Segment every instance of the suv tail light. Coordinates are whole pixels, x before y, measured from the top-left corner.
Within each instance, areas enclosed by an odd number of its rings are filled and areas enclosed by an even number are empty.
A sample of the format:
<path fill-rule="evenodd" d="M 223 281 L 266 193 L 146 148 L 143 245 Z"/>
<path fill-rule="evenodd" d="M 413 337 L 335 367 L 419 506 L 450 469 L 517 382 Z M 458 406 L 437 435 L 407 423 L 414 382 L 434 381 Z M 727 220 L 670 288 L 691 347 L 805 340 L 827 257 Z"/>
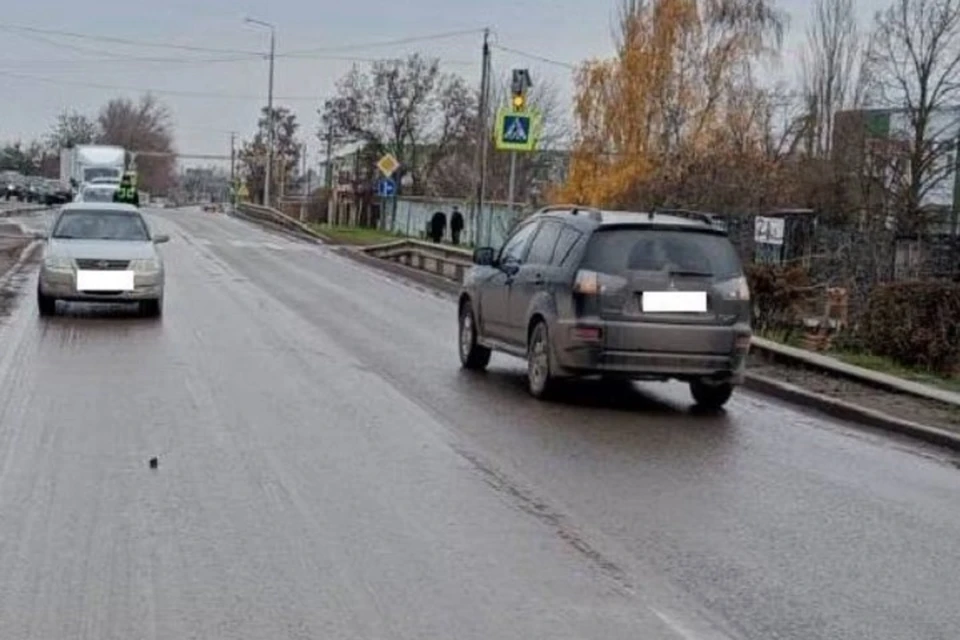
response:
<path fill-rule="evenodd" d="M 600 293 L 601 287 L 599 273 L 587 270 L 580 270 L 576 275 L 573 287 L 573 292 L 578 294 L 587 295 L 596 295 Z"/>
<path fill-rule="evenodd" d="M 725 299 L 729 300 L 750 301 L 750 292 L 747 278 L 743 276 L 738 277 L 718 284 L 715 286 L 722 294 Z"/>
<path fill-rule="evenodd" d="M 620 290 L 625 287 L 628 281 L 624 278 L 603 273 L 587 270 L 579 270 L 576 275 L 573 286 L 573 291 L 575 294 L 588 295 L 598 295 L 611 293 Z"/>

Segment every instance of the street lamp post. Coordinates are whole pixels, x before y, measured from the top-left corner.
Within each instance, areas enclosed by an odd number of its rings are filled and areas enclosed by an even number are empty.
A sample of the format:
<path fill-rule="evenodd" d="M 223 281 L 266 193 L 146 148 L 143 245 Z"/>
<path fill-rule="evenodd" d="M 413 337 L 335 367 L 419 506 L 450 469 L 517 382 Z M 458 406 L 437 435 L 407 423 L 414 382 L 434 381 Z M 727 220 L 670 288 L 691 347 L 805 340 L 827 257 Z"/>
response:
<path fill-rule="evenodd" d="M 265 171 L 264 206 L 270 206 L 270 196 L 274 159 L 274 145 L 275 127 L 273 107 L 274 66 L 275 52 L 275 37 L 276 29 L 273 24 L 247 17 L 244 22 L 251 24 L 262 26 L 270 29 L 269 77 L 268 86 L 268 128 L 267 161 Z"/>

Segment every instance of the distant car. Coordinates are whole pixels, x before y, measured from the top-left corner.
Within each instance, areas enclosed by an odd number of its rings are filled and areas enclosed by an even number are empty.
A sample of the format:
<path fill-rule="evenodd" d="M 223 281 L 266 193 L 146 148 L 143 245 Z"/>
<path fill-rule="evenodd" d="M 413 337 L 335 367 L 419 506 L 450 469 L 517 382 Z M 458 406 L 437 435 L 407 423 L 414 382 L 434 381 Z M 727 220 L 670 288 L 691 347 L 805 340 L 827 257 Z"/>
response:
<path fill-rule="evenodd" d="M 40 316 L 55 316 L 57 300 L 104 303 L 137 302 L 142 316 L 157 317 L 161 315 L 164 291 L 164 264 L 155 245 L 169 241 L 169 236 L 153 235 L 146 221 L 136 207 L 128 204 L 83 202 L 64 205 L 56 217 L 46 240 L 37 291 L 37 301 Z"/>
<path fill-rule="evenodd" d="M 12 181 L 6 185 L 3 196 L 8 201 L 15 199 L 19 201 L 23 201 L 27 198 L 27 193 L 24 185 L 18 182 Z"/>
<path fill-rule="evenodd" d="M 69 186 L 57 180 L 49 180 L 43 198 L 43 203 L 48 206 L 60 205 L 68 203 L 73 200 L 73 193 Z"/>
<path fill-rule="evenodd" d="M 112 184 L 104 184 L 86 183 L 81 188 L 74 202 L 91 202 L 95 203 L 100 202 L 106 203 L 113 202 L 114 193 L 118 190 L 118 185 Z"/>
<path fill-rule="evenodd" d="M 557 377 L 598 376 L 606 379 L 679 380 L 689 383 L 692 396 L 699 405 L 716 409 L 725 404 L 743 378 L 751 336 L 749 291 L 738 255 L 725 233 L 707 215 L 676 211 L 641 213 L 602 211 L 574 206 L 549 207 L 522 222 L 499 251 L 483 247 L 474 251 L 474 266 L 465 276 L 459 299 L 459 352 L 464 369 L 485 369 L 494 349 L 527 359 L 529 392 L 539 398 L 552 392 Z"/>

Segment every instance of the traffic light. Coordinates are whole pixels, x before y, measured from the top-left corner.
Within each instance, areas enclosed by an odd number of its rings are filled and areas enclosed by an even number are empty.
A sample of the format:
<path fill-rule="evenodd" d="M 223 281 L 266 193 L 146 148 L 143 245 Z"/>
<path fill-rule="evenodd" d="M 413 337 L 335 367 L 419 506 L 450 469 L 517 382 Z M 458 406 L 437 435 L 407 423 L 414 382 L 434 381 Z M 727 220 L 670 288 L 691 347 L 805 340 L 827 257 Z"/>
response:
<path fill-rule="evenodd" d="M 512 107 L 514 111 L 521 111 L 525 110 L 526 104 L 526 94 L 527 90 L 532 84 L 529 73 L 526 69 L 514 69 L 512 73 L 511 89 L 512 97 Z"/>

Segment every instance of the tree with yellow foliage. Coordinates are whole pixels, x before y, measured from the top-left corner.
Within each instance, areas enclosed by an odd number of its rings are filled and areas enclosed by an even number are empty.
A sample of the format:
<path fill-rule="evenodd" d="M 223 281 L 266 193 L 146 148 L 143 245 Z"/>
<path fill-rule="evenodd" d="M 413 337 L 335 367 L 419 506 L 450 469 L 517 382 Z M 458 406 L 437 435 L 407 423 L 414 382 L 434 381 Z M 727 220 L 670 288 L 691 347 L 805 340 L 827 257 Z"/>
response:
<path fill-rule="evenodd" d="M 760 97 L 752 81 L 752 66 L 759 57 L 776 51 L 781 43 L 784 19 L 769 0 L 622 0 L 616 56 L 609 60 L 586 62 L 577 73 L 575 108 L 577 134 L 566 184 L 555 194 L 558 199 L 599 206 L 637 204 L 638 195 L 657 184 L 683 182 L 688 170 L 708 156 L 716 156 L 719 145 L 740 144 L 761 149 L 765 141 L 756 109 L 744 109 L 744 101 Z"/>

